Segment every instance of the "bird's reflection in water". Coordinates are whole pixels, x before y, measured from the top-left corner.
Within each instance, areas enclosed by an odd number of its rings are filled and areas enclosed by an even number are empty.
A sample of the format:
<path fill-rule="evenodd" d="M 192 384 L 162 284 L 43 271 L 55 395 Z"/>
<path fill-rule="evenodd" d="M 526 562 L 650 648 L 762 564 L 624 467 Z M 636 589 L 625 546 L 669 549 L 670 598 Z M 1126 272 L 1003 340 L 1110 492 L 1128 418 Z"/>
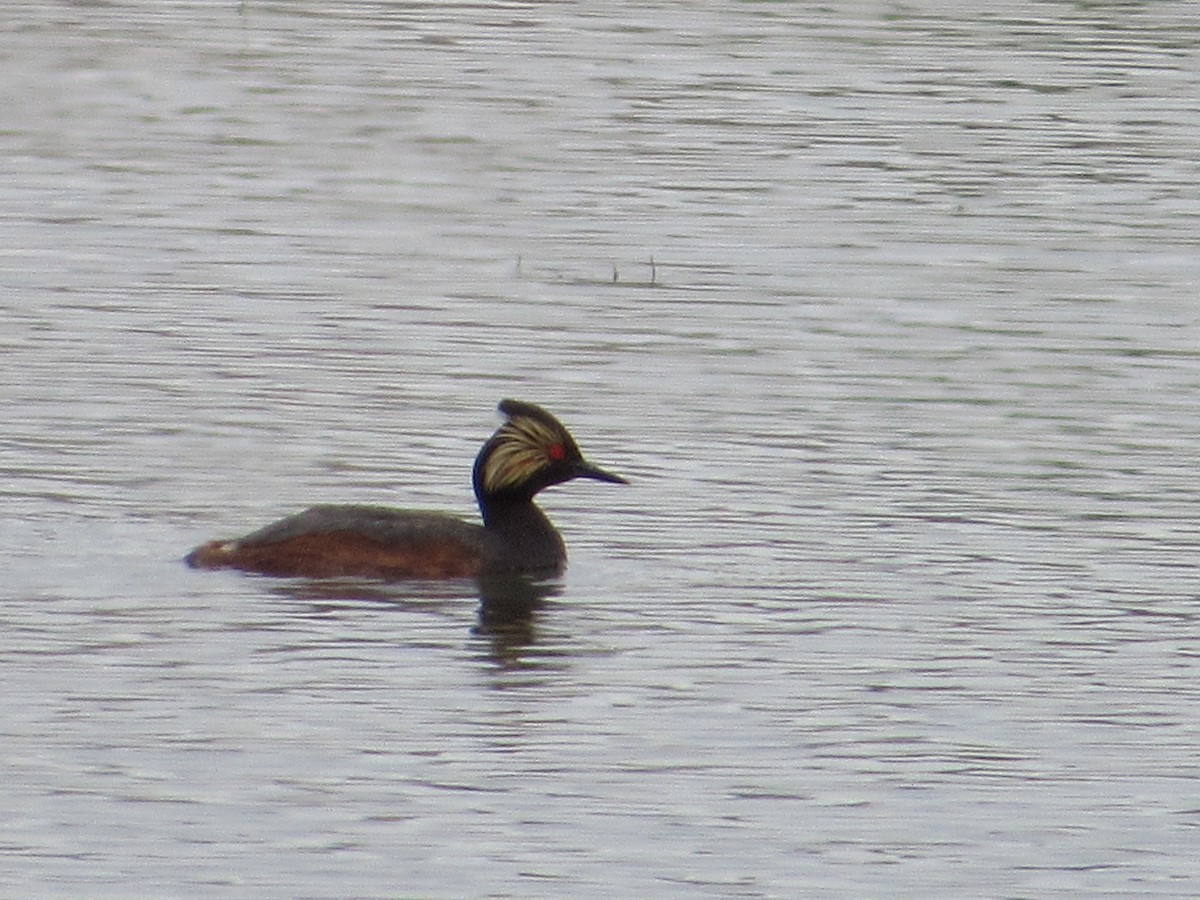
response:
<path fill-rule="evenodd" d="M 402 582 L 356 579 L 296 579 L 277 582 L 271 589 L 275 595 L 307 602 L 315 613 L 341 614 L 347 610 L 347 604 L 363 603 L 389 606 L 397 610 L 439 607 L 461 600 L 472 592 L 470 582 L 466 581 L 459 583 L 410 581 Z"/>
<path fill-rule="evenodd" d="M 505 668 L 519 667 L 525 664 L 523 653 L 537 643 L 537 616 L 547 599 L 561 593 L 561 585 L 555 581 L 541 581 L 510 573 L 482 574 L 477 581 L 480 594 L 480 608 L 474 633 L 488 638 L 490 643 L 490 656 L 495 663 Z"/>
<path fill-rule="evenodd" d="M 538 641 L 537 617 L 548 599 L 561 593 L 561 584 L 553 580 L 535 580 L 513 572 L 483 574 L 474 581 L 441 582 L 411 581 L 395 582 L 353 579 L 298 579 L 274 583 L 272 593 L 309 603 L 311 612 L 319 617 L 344 617 L 348 603 L 384 604 L 396 610 L 435 609 L 448 615 L 455 615 L 454 608 L 473 592 L 479 599 L 477 619 L 471 633 L 487 641 L 487 655 L 495 665 L 507 669 L 522 668 L 533 664 L 527 655 Z"/>

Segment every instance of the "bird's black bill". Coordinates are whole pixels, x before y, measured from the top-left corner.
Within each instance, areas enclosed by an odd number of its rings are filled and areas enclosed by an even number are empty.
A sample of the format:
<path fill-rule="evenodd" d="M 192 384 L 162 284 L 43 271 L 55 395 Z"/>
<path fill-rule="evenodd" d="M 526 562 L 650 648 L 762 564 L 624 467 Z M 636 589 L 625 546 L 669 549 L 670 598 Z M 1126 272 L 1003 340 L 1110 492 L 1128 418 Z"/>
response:
<path fill-rule="evenodd" d="M 580 477 L 612 483 L 623 484 L 628 484 L 627 479 L 615 474 L 604 470 L 589 463 L 582 461 L 575 466 L 575 477 Z"/>

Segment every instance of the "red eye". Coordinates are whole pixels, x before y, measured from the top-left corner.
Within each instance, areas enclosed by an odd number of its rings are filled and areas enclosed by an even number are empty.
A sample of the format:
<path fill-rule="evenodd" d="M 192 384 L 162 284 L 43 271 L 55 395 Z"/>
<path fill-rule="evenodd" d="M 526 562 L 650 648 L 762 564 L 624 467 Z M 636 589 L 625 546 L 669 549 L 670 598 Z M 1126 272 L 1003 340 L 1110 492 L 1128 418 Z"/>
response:
<path fill-rule="evenodd" d="M 550 446 L 547 451 L 549 459 L 553 461 L 560 461 L 564 459 L 565 455 L 565 451 L 563 445 L 557 443 Z"/>

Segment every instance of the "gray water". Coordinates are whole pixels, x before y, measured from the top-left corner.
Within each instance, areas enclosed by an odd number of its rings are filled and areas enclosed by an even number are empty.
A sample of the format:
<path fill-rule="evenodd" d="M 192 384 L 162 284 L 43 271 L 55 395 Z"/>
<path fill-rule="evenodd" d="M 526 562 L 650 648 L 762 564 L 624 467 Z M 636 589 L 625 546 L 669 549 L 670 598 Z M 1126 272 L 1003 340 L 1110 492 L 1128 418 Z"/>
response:
<path fill-rule="evenodd" d="M 1195 482 L 1200 431 L 1200 14 L 1193 3 L 610 3 L 170 2 L 9 2 L 0 13 L 0 496 L 0 756 L 0 892 L 6 897 L 1193 897 L 1200 894 L 1200 623 Z M 473 513 L 469 467 L 504 395 L 540 402 L 563 417 L 593 461 L 629 476 L 630 488 L 579 482 L 542 495 L 571 548 L 572 568 L 526 629 L 481 629 L 472 585 L 309 583 L 185 569 L 179 558 L 200 540 L 241 533 L 314 502 L 371 502 Z"/>

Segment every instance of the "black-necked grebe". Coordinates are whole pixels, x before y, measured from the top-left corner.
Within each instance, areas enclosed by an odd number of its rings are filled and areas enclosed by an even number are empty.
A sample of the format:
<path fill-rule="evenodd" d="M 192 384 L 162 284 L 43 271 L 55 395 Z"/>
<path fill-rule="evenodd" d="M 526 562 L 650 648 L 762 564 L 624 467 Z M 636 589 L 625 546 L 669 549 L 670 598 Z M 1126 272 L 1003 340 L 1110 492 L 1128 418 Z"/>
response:
<path fill-rule="evenodd" d="M 474 489 L 483 520 L 482 526 L 441 513 L 356 505 L 319 505 L 269 525 L 242 538 L 205 543 L 186 556 L 186 562 L 195 569 L 228 567 L 270 575 L 314 577 L 365 576 L 400 579 L 476 577 L 492 571 L 540 575 L 561 574 L 567 557 L 562 537 L 532 499 L 542 489 L 580 477 L 625 484 L 625 479 L 587 463 L 569 432 L 549 413 L 533 404 L 507 399 L 498 405 L 506 420 L 479 452 L 473 470 Z"/>

